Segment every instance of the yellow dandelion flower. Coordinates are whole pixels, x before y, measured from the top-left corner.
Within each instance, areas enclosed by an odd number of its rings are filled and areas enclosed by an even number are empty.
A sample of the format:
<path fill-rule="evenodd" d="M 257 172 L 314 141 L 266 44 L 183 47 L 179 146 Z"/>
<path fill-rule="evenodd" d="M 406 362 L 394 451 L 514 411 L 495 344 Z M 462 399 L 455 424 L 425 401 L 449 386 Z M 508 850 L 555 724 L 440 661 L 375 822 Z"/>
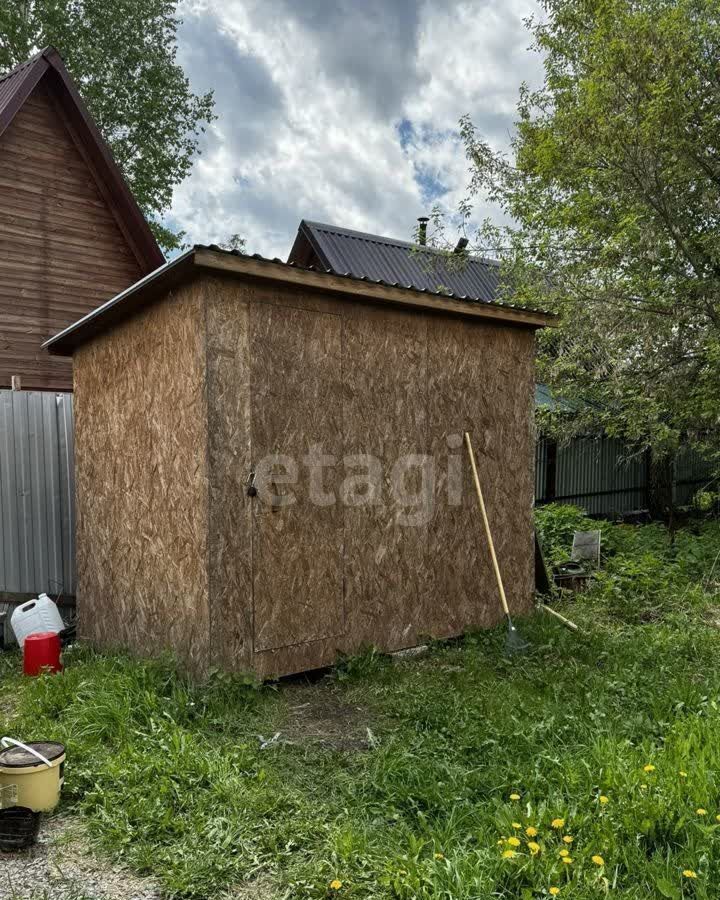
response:
<path fill-rule="evenodd" d="M 443 854 L 438 852 L 434 853 L 434 858 L 437 860 L 444 860 L 445 858 Z"/>
<path fill-rule="evenodd" d="M 680 770 L 679 773 L 680 777 L 683 778 L 687 778 L 688 773 L 686 771 Z"/>
<path fill-rule="evenodd" d="M 562 857 L 566 857 L 569 855 L 569 851 L 565 848 L 562 848 L 559 852 L 559 856 Z"/>
<path fill-rule="evenodd" d="M 719 815 L 715 815 L 717 816 L 715 817 L 718 822 L 720 822 L 720 813 Z"/>
<path fill-rule="evenodd" d="M 696 814 L 700 816 L 704 816 L 707 814 L 707 810 L 703 808 L 697 808 L 696 810 Z"/>
<path fill-rule="evenodd" d="M 507 849 L 502 853 L 502 857 L 506 859 L 510 859 L 515 857 L 517 852 L 511 849 Z"/>
<path fill-rule="evenodd" d="M 609 798 L 608 797 L 604 795 L 600 795 L 599 798 L 599 802 L 603 805 L 607 804 L 609 802 Z"/>
<path fill-rule="evenodd" d="M 562 863 L 565 864 L 570 864 L 574 863 L 572 858 L 568 856 L 564 856 L 562 859 Z"/>
<path fill-rule="evenodd" d="M 511 824 L 513 829 L 518 830 L 522 828 L 522 827 L 521 823 L 516 822 L 512 822 Z"/>
<path fill-rule="evenodd" d="M 515 801 L 519 801 L 521 798 L 519 794 L 517 793 L 514 793 L 510 794 L 510 800 Z"/>
<path fill-rule="evenodd" d="M 342 887 L 342 883 L 339 879 L 334 879 L 334 880 L 330 882 L 329 886 L 331 890 L 336 891 L 340 890 Z"/>
<path fill-rule="evenodd" d="M 497 844 L 498 846 L 502 846 L 505 842 L 506 839 L 504 837 L 500 837 L 502 838 L 498 839 Z"/>
<path fill-rule="evenodd" d="M 537 855 L 540 851 L 540 845 L 534 841 L 530 841 L 528 844 L 528 848 L 532 855 Z"/>
<path fill-rule="evenodd" d="M 507 842 L 510 846 L 515 847 L 519 847 L 521 843 L 519 839 L 513 836 L 509 838 Z"/>
<path fill-rule="evenodd" d="M 537 836 L 538 832 L 538 830 L 533 826 L 528 826 L 525 830 L 525 832 L 527 836 L 532 838 Z"/>
<path fill-rule="evenodd" d="M 565 819 L 561 818 L 556 818 L 552 820 L 551 825 L 554 829 L 559 829 L 565 826 Z"/>
<path fill-rule="evenodd" d="M 598 855 L 593 855 L 591 858 L 592 862 L 599 866 L 603 866 L 604 864 L 604 860 L 602 856 Z"/>
<path fill-rule="evenodd" d="M 560 888 L 556 886 L 551 886 L 549 889 L 549 894 L 552 896 L 556 896 L 560 894 Z"/>
<path fill-rule="evenodd" d="M 687 878 L 693 879 L 697 878 L 697 875 L 695 871 L 688 869 L 684 869 L 682 875 Z"/>
<path fill-rule="evenodd" d="M 643 768 L 646 773 L 651 773 L 651 772 L 655 771 L 655 766 L 652 764 L 646 764 Z"/>
<path fill-rule="evenodd" d="M 574 838 L 570 835 L 564 835 L 562 841 L 567 844 L 571 844 L 573 842 Z"/>

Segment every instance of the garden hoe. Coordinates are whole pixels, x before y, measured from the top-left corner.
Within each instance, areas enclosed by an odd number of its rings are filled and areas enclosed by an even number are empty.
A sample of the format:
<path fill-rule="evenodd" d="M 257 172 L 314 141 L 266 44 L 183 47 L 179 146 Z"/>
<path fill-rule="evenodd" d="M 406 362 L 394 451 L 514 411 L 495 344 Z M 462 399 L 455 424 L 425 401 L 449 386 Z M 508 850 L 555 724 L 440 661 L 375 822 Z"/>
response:
<path fill-rule="evenodd" d="M 511 618 L 496 554 L 476 465 L 475 457 L 469 433 L 465 432 L 464 437 L 472 469 L 474 482 L 488 542 L 494 571 L 496 578 L 503 609 L 508 621 L 508 632 L 505 645 L 505 650 L 508 655 L 518 654 L 524 652 L 529 648 L 529 644 L 520 635 L 514 625 Z"/>

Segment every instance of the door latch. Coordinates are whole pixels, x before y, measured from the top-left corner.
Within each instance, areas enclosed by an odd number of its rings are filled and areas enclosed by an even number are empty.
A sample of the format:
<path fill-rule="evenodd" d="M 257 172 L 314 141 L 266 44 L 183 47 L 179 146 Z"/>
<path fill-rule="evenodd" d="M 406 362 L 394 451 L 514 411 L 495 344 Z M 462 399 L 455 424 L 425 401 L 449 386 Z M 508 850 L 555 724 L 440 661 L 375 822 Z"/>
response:
<path fill-rule="evenodd" d="M 248 497 L 256 497 L 258 492 L 255 483 L 256 474 L 255 471 L 251 471 L 248 476 L 246 483 L 246 492 Z"/>

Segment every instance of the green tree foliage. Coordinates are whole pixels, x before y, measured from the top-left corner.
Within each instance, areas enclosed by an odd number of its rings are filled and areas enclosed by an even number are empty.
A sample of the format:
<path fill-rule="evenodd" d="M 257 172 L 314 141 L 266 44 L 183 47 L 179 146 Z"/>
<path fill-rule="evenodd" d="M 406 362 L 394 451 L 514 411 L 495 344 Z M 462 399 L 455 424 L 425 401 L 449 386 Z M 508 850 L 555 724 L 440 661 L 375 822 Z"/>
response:
<path fill-rule="evenodd" d="M 6 71 L 49 44 L 58 48 L 82 95 L 164 249 L 178 248 L 180 237 L 162 226 L 158 221 L 171 205 L 173 190 L 189 173 L 203 127 L 213 119 L 213 94 L 194 95 L 177 59 L 176 35 L 180 22 L 176 14 L 177 0 L 17 0 L 0 0 L 0 72 Z"/>
<path fill-rule="evenodd" d="M 543 0 L 543 19 L 530 23 L 537 49 L 544 55 L 545 77 L 540 89 L 521 88 L 516 135 L 510 156 L 494 154 L 466 118 L 461 125 L 472 170 L 471 193 L 490 195 L 514 224 L 508 227 L 482 226 L 479 240 L 497 251 L 510 269 L 515 300 L 562 312 L 562 328 L 543 335 L 540 375 L 565 396 L 581 400 L 568 426 L 577 431 L 597 427 L 653 450 L 657 458 L 671 455 L 682 441 L 715 446 L 720 412 L 720 12 L 719 0 Z"/>
<path fill-rule="evenodd" d="M 242 237 L 239 233 L 233 233 L 226 241 L 220 244 L 223 249 L 231 251 L 237 251 L 243 254 L 246 250 L 246 239 Z"/>

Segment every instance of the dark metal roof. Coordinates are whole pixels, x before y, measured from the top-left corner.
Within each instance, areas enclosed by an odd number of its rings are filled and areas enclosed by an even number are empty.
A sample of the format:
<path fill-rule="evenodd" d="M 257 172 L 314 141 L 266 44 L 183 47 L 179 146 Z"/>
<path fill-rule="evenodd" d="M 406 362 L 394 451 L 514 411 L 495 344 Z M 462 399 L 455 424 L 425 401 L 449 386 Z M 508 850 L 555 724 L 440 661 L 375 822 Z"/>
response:
<path fill-rule="evenodd" d="M 277 258 L 270 259 L 257 254 L 245 254 L 236 250 L 228 251 L 216 245 L 197 245 L 150 274 L 47 341 L 41 346 L 56 355 L 71 355 L 78 346 L 162 296 L 175 285 L 182 283 L 195 276 L 200 268 L 207 264 L 197 260 L 198 252 L 211 251 L 220 257 L 227 256 L 262 263 L 262 268 L 249 277 L 261 277 L 282 281 L 298 280 L 288 273 L 297 271 L 328 278 L 327 290 L 337 292 L 339 283 L 345 281 L 368 284 L 368 299 L 372 299 L 374 288 L 399 289 L 402 293 L 430 295 L 438 300 L 438 313 L 452 304 L 454 312 L 472 315 L 471 307 L 486 306 L 497 307 L 502 313 L 507 324 L 516 324 L 522 327 L 538 328 L 554 324 L 557 317 L 550 313 L 496 301 L 489 303 L 470 297 L 423 289 L 364 276 L 358 277 L 347 273 L 339 276 L 327 268 L 299 265 L 293 262 L 287 263 Z M 467 312 L 460 309 L 465 303 L 468 308 Z"/>
<path fill-rule="evenodd" d="M 162 265 L 166 260 L 132 194 L 64 64 L 60 55 L 53 47 L 47 47 L 31 58 L 0 77 L 0 137 L 4 133 L 39 82 L 44 78 L 76 133 L 97 177 L 101 180 L 112 202 L 111 207 L 121 229 L 144 271 L 149 272 Z"/>
<path fill-rule="evenodd" d="M 48 64 L 43 54 L 48 51 L 43 51 L 0 77 L 0 135 L 3 133 L 40 79 L 48 69 Z"/>
<path fill-rule="evenodd" d="M 335 273 L 380 280 L 384 282 L 436 293 L 487 302 L 497 302 L 500 295 L 501 282 L 499 264 L 494 261 L 467 256 L 459 257 L 419 245 L 340 227 L 306 220 L 302 220 L 288 261 L 307 264 L 312 261 Z"/>

